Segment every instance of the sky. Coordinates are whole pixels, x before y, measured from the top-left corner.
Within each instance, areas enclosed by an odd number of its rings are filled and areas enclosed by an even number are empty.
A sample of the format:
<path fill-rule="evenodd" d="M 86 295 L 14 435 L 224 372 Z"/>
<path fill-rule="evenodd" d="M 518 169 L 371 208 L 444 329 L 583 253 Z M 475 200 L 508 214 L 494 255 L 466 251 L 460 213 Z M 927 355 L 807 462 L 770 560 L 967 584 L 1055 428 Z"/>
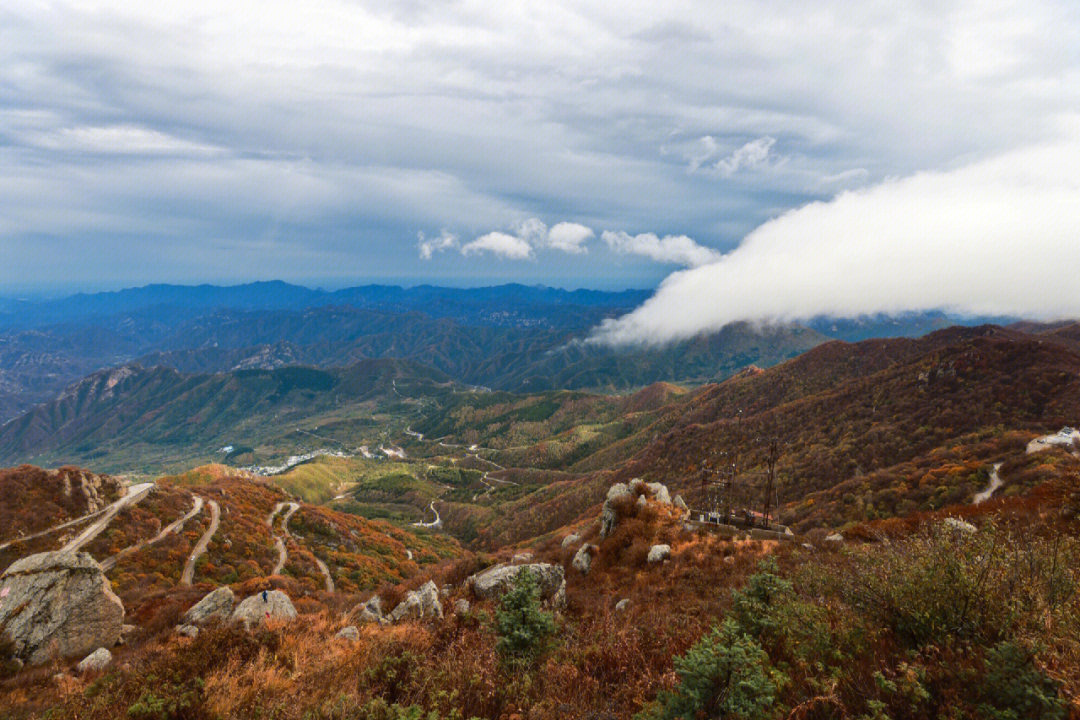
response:
<path fill-rule="evenodd" d="M 1080 5 L 1074 2 L 742 2 L 515 2 L 336 0 L 177 3 L 0 1 L 0 289 L 123 287 L 151 282 L 229 282 L 274 278 L 332 287 L 381 280 L 469 285 L 511 280 L 569 287 L 660 287 L 640 311 L 598 331 L 597 337 L 615 342 L 684 336 L 739 318 L 791 319 L 819 309 L 844 314 L 933 306 L 1047 316 L 1080 311 L 1068 279 L 1079 271 Z M 1028 278 L 1016 291 L 999 292 L 1015 275 Z"/>

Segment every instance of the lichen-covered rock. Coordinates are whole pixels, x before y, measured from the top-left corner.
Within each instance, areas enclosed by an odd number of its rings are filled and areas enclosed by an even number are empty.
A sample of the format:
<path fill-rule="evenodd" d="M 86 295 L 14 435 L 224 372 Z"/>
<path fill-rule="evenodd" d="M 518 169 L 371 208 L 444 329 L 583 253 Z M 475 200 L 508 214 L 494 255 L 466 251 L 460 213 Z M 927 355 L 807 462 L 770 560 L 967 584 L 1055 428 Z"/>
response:
<path fill-rule="evenodd" d="M 378 595 L 374 595 L 369 600 L 362 604 L 355 607 L 350 613 L 358 622 L 367 623 L 387 624 L 390 621 L 385 616 L 383 612 L 381 599 Z"/>
<path fill-rule="evenodd" d="M 91 671 L 99 671 L 104 669 L 112 662 L 112 655 L 110 651 L 104 647 L 100 647 L 92 653 L 79 662 L 76 668 L 80 674 Z"/>
<path fill-rule="evenodd" d="M 572 533 L 563 538 L 561 545 L 563 548 L 567 548 L 581 541 L 581 536 L 576 533 Z"/>
<path fill-rule="evenodd" d="M 515 554 L 512 558 L 511 562 L 515 564 L 521 564 L 530 562 L 533 558 L 533 552 L 521 552 Z"/>
<path fill-rule="evenodd" d="M 834 533 L 825 537 L 824 541 L 828 543 L 834 544 L 838 544 L 843 543 L 844 537 L 839 533 Z"/>
<path fill-rule="evenodd" d="M 654 500 L 662 504 L 671 505 L 672 501 L 668 488 L 663 484 L 658 482 L 647 483 L 647 487 L 652 494 Z"/>
<path fill-rule="evenodd" d="M 978 531 L 977 530 L 976 526 L 972 524 L 957 518 L 949 517 L 944 519 L 943 523 L 946 528 L 966 534 L 972 534 Z"/>
<path fill-rule="evenodd" d="M 335 638 L 350 641 L 359 641 L 359 632 L 357 627 L 353 625 L 350 625 L 343 628 L 336 633 Z"/>
<path fill-rule="evenodd" d="M 615 608 L 616 611 L 624 611 L 628 607 L 629 603 L 629 598 L 623 598 L 616 603 Z"/>
<path fill-rule="evenodd" d="M 434 582 L 429 580 L 418 590 L 407 593 L 405 597 L 394 609 L 391 613 L 390 618 L 394 623 L 404 619 L 421 619 L 443 617 L 443 610 L 439 597 L 439 591 Z"/>
<path fill-rule="evenodd" d="M 651 547 L 648 554 L 647 561 L 649 564 L 660 563 L 669 558 L 671 550 L 670 545 L 666 544 L 658 544 Z"/>
<path fill-rule="evenodd" d="M 227 586 L 222 586 L 207 594 L 186 612 L 183 617 L 183 623 L 199 626 L 204 625 L 215 619 L 223 621 L 228 619 L 232 614 L 235 603 L 235 593 Z"/>
<path fill-rule="evenodd" d="M 14 645 L 14 656 L 32 664 L 41 664 L 55 655 L 62 657 L 80 657 L 99 648 L 114 646 L 120 638 L 124 609 L 100 567 L 89 554 L 81 552 L 45 552 L 22 558 L 11 565 L 0 578 L 0 625 Z"/>
<path fill-rule="evenodd" d="M 283 592 L 278 590 L 262 591 L 244 599 L 235 609 L 231 617 L 234 622 L 239 622 L 249 629 L 253 626 L 270 620 L 291 621 L 297 617 L 297 613 L 289 597 Z"/>
<path fill-rule="evenodd" d="M 601 538 L 606 538 L 616 529 L 618 522 L 618 513 L 615 505 L 623 498 L 628 498 L 633 494 L 628 486 L 623 483 L 615 483 L 610 487 L 601 511 L 600 520 L 600 534 Z"/>
<path fill-rule="evenodd" d="M 176 631 L 179 635 L 190 638 L 196 638 L 200 632 L 200 628 L 194 625 L 186 624 L 176 626 Z"/>
<path fill-rule="evenodd" d="M 591 568 L 592 557 L 591 550 L 592 546 L 586 543 L 575 553 L 571 564 L 573 568 L 585 575 L 587 575 Z"/>
<path fill-rule="evenodd" d="M 672 502 L 675 507 L 685 511 L 688 510 L 688 507 L 681 495 L 676 495 Z"/>
<path fill-rule="evenodd" d="M 462 615 L 468 613 L 470 610 L 471 606 L 468 600 L 463 598 L 457 599 L 454 604 L 454 610 L 455 614 Z"/>
<path fill-rule="evenodd" d="M 122 645 L 126 643 L 139 632 L 138 626 L 130 624 L 122 624 L 121 629 L 121 634 L 118 643 Z"/>
<path fill-rule="evenodd" d="M 555 607 L 562 607 L 565 603 L 565 574 L 562 566 L 544 563 L 536 563 L 524 565 L 498 565 L 468 578 L 466 584 L 478 599 L 495 599 L 511 588 L 519 573 L 527 569 L 533 574 L 537 581 L 541 598 L 547 600 Z"/>

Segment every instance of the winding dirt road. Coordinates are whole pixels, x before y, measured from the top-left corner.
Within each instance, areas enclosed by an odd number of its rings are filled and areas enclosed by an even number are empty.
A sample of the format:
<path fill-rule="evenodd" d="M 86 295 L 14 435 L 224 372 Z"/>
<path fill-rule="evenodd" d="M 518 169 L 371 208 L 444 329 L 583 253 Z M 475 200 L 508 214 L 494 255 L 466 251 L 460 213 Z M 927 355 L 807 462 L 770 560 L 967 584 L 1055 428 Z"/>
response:
<path fill-rule="evenodd" d="M 434 520 L 430 522 L 418 521 L 420 522 L 415 522 L 411 525 L 418 527 L 433 528 L 441 528 L 442 524 L 440 516 L 434 505 L 438 498 L 434 498 L 430 503 L 429 508 L 434 516 Z"/>
<path fill-rule="evenodd" d="M 328 567 L 324 562 L 313 554 L 314 559 L 324 577 L 326 591 L 329 593 L 335 593 L 335 587 Z"/>
<path fill-rule="evenodd" d="M 274 519 L 278 513 L 287 508 L 285 513 L 282 518 L 282 526 L 285 536 L 289 538 L 288 522 L 292 515 L 299 509 L 299 505 L 294 502 L 281 502 L 274 506 L 272 511 L 266 520 L 266 524 L 271 527 Z M 288 552 L 284 541 L 281 536 L 275 535 L 274 539 L 276 548 L 278 552 L 278 559 L 271 573 L 273 576 L 279 574 L 288 560 Z"/>
<path fill-rule="evenodd" d="M 165 527 L 153 538 L 140 542 L 121 550 L 100 563 L 103 570 L 108 571 L 122 559 L 135 552 L 147 546 L 157 543 L 168 535 L 178 531 L 189 520 L 200 512 L 204 505 L 204 499 L 200 496 L 195 496 L 193 508 L 172 523 Z"/>
<path fill-rule="evenodd" d="M 110 523 L 121 510 L 126 507 L 139 503 L 153 488 L 155 483 L 142 483 L 130 486 L 126 495 L 108 507 L 106 511 L 101 517 L 61 548 L 61 552 L 76 551 L 97 537 Z"/>
<path fill-rule="evenodd" d="M 186 563 L 183 572 L 181 579 L 181 584 L 186 585 L 191 585 L 192 583 L 197 559 L 206 551 L 209 543 L 218 529 L 220 518 L 220 509 L 218 504 L 213 500 L 208 500 L 211 511 L 211 522 L 209 527 L 205 533 L 201 536 Z"/>
<path fill-rule="evenodd" d="M 999 473 L 1002 463 L 996 463 L 993 467 L 989 477 L 990 481 L 986 489 L 976 494 L 973 499 L 973 504 L 979 504 L 989 499 L 997 489 L 1001 487 L 1003 483 Z"/>

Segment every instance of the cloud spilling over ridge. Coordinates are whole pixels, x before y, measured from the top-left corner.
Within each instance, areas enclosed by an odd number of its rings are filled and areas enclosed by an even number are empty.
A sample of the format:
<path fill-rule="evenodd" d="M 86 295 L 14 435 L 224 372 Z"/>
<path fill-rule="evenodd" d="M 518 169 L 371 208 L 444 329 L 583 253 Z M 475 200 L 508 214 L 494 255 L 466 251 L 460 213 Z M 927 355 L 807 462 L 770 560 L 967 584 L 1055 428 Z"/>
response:
<path fill-rule="evenodd" d="M 1045 319 L 1080 316 L 1080 138 L 1055 144 L 1034 146 L 946 171 L 919 173 L 795 209 L 758 227 L 735 249 L 711 263 L 670 275 L 647 302 L 626 316 L 606 321 L 594 333 L 591 340 L 611 344 L 668 342 L 719 329 L 733 321 L 795 321 L 821 315 L 845 316 L 939 309 L 971 315 L 1016 315 Z"/>
<path fill-rule="evenodd" d="M 657 262 L 694 267 L 718 261 L 723 257 L 718 251 L 701 245 L 685 235 L 659 237 L 652 233 L 644 233 L 632 236 L 623 231 L 604 231 L 600 237 L 613 251 L 623 254 L 633 254 L 645 256 Z"/>

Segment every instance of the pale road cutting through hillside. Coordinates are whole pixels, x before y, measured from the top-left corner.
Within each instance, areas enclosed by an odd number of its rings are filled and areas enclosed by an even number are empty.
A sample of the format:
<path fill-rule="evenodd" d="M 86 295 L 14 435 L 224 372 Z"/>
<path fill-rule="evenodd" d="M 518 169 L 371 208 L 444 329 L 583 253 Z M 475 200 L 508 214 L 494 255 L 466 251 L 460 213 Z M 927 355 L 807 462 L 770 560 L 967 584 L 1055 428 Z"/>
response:
<path fill-rule="evenodd" d="M 439 499 L 435 498 L 431 500 L 429 507 L 434 516 L 434 520 L 430 522 L 419 521 L 413 523 L 413 526 L 420 527 L 442 529 L 442 524 L 440 516 L 435 506 L 435 502 Z M 444 493 L 447 488 L 444 487 Z"/>
<path fill-rule="evenodd" d="M 111 505 L 102 517 L 86 528 L 77 536 L 61 548 L 61 552 L 74 552 L 97 537 L 109 524 L 120 511 L 126 507 L 136 504 L 142 500 L 150 491 L 154 487 L 154 483 L 142 483 L 129 487 L 126 495 Z"/>
<path fill-rule="evenodd" d="M 267 525 L 272 527 L 274 517 L 283 509 L 287 508 L 282 520 L 282 525 L 284 533 L 286 537 L 290 536 L 288 525 L 289 520 L 294 513 L 299 509 L 299 505 L 294 502 L 284 502 L 276 504 L 266 521 Z M 275 535 L 274 538 L 276 548 L 278 552 L 278 559 L 271 573 L 273 576 L 279 574 L 288 560 L 288 553 L 283 537 Z"/>
<path fill-rule="evenodd" d="M 0 543 L 0 551 L 14 544 L 33 539 L 82 523 L 99 516 L 108 511 L 111 506 L 105 506 L 94 512 L 65 522 L 31 534 L 22 536 Z"/>
<path fill-rule="evenodd" d="M 189 520 L 202 510 L 205 500 L 200 496 L 194 496 L 193 508 L 172 523 L 165 527 L 153 538 L 132 545 L 116 553 L 100 563 L 103 570 L 108 571 L 118 563 L 123 558 L 143 548 L 158 542 L 170 534 L 178 531 Z"/>
<path fill-rule="evenodd" d="M 986 489 L 976 494 L 973 499 L 973 504 L 979 504 L 989 499 L 996 490 L 1001 487 L 1003 483 L 999 473 L 1002 463 L 996 463 L 993 467 L 989 477 L 990 481 Z"/>
<path fill-rule="evenodd" d="M 192 584 L 197 559 L 206 551 L 209 543 L 218 529 L 220 517 L 220 509 L 217 503 L 213 500 L 208 501 L 211 511 L 211 522 L 209 527 L 199 540 L 188 559 L 185 565 L 180 583 L 187 586 Z"/>
<path fill-rule="evenodd" d="M 324 576 L 325 582 L 325 588 L 328 593 L 335 593 L 335 587 L 327 565 L 320 559 L 313 554 L 316 563 Z"/>

